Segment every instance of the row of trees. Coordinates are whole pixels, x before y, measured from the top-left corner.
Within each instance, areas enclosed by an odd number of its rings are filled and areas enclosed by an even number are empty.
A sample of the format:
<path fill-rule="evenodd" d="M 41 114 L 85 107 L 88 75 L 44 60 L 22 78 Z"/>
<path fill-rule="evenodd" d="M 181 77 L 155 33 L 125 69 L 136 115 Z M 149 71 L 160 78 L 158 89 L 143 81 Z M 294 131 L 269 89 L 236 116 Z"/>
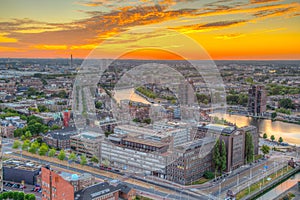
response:
<path fill-rule="evenodd" d="M 152 91 L 142 86 L 137 88 L 136 87 L 136 91 L 137 91 L 146 96 L 149 98 L 155 99 L 157 97 L 155 93 Z"/>
<path fill-rule="evenodd" d="M 34 194 L 25 194 L 24 192 L 14 191 L 7 191 L 9 192 L 4 192 L 0 194 L 0 200 L 4 200 L 8 199 L 15 200 L 35 200 L 36 198 Z"/>
<path fill-rule="evenodd" d="M 271 135 L 270 138 L 273 143 L 275 139 L 275 136 L 273 135 Z M 283 138 L 281 137 L 279 137 L 278 140 L 279 143 L 282 143 L 283 142 Z M 263 136 L 264 139 L 267 139 L 268 137 L 266 133 L 264 133 Z"/>
<path fill-rule="evenodd" d="M 22 148 L 22 150 L 27 151 L 33 154 L 37 154 L 41 156 L 55 157 L 56 155 L 59 160 L 64 160 L 67 158 L 66 153 L 64 150 L 60 150 L 58 154 L 56 149 L 50 148 L 49 147 L 46 143 L 41 143 L 41 145 L 38 141 L 30 142 L 29 140 L 25 140 L 22 145 L 21 142 L 17 140 L 15 140 L 12 147 L 15 149 Z M 86 155 L 82 154 L 80 157 L 80 164 L 85 165 L 87 164 L 87 160 Z M 77 159 L 77 155 L 73 152 L 69 154 L 68 160 L 72 161 L 76 161 Z M 91 159 L 91 162 L 98 163 L 99 161 L 97 157 L 93 156 Z"/>

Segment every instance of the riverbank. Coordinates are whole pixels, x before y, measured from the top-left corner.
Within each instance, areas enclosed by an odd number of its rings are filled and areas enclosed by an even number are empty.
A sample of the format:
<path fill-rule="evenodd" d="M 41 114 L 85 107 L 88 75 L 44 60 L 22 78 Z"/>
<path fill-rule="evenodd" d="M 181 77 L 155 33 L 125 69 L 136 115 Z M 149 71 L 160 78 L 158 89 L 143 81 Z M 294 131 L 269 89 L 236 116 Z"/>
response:
<path fill-rule="evenodd" d="M 278 117 L 275 118 L 275 119 L 270 116 L 259 116 L 249 115 L 248 113 L 238 112 L 233 111 L 229 111 L 228 114 L 230 115 L 234 115 L 241 116 L 250 117 L 254 119 L 261 119 L 270 120 L 274 122 L 277 121 L 283 122 L 287 123 L 296 124 L 300 125 L 300 121 L 290 120 L 285 119 Z"/>
<path fill-rule="evenodd" d="M 241 115 L 234 115 L 219 113 L 213 113 L 209 116 L 215 116 L 219 118 L 219 119 L 222 118 L 231 123 L 235 124 L 239 127 L 247 126 L 252 125 L 256 127 L 257 127 L 259 133 L 263 134 L 264 133 L 268 134 L 267 135 L 269 139 L 271 135 L 275 135 L 275 141 L 278 141 L 279 137 L 282 137 L 284 142 L 286 142 L 292 145 L 296 145 L 299 146 L 300 144 L 300 136 L 299 132 L 300 128 L 300 125 L 296 124 L 288 123 L 280 121 L 274 121 L 267 119 L 258 119 Z"/>

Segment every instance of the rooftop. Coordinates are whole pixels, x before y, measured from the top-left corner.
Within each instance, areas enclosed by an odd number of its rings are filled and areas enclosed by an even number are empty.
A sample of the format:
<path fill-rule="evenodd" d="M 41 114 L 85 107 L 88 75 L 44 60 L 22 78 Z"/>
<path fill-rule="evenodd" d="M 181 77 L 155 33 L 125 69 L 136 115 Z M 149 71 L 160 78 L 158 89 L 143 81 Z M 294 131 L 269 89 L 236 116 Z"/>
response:
<path fill-rule="evenodd" d="M 27 161 L 15 159 L 10 159 L 2 162 L 4 167 L 17 169 L 29 171 L 35 171 L 40 169 L 42 165 L 36 162 L 34 162 L 30 160 L 25 160 Z"/>
<path fill-rule="evenodd" d="M 202 125 L 198 126 L 198 129 L 204 129 L 208 131 L 211 131 L 216 132 L 222 134 L 220 133 L 231 134 L 235 129 L 236 131 L 236 127 L 235 126 L 231 126 L 218 124 L 209 124 L 207 125 Z"/>
<path fill-rule="evenodd" d="M 116 192 L 120 190 L 118 187 L 113 186 L 106 182 L 102 183 L 99 183 L 83 189 L 76 192 L 75 195 L 75 200 L 81 200 L 96 199 L 96 198 L 107 194 Z"/>

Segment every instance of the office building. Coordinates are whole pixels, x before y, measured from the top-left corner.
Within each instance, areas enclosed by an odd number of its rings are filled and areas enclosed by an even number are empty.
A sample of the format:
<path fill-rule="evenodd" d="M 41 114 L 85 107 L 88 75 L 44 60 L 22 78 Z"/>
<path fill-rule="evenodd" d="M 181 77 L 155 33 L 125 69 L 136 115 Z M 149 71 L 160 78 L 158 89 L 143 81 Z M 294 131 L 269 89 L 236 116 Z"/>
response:
<path fill-rule="evenodd" d="M 175 158 L 173 162 L 166 167 L 166 179 L 177 183 L 184 184 L 191 184 L 202 177 L 205 171 L 212 171 L 212 150 L 215 143 L 215 138 L 209 137 L 204 138 L 196 140 L 185 143 L 178 146 L 173 149 L 175 154 L 173 157 Z"/>
<path fill-rule="evenodd" d="M 70 137 L 70 143 L 71 149 L 75 154 L 79 154 L 80 155 L 84 154 L 89 158 L 95 156 L 98 158 L 100 158 L 100 146 L 101 142 L 105 136 L 104 135 L 104 134 L 88 131 L 86 131 L 76 135 L 74 135 Z"/>
<path fill-rule="evenodd" d="M 250 126 L 246 127 L 238 128 L 234 126 L 215 124 L 211 124 L 205 125 L 206 124 L 198 126 L 198 131 L 196 135 L 197 138 L 201 138 L 209 136 L 212 137 L 219 138 L 221 142 L 224 141 L 226 146 L 227 160 L 226 167 L 226 171 L 230 171 L 239 167 L 246 163 L 245 158 L 245 136 L 247 131 L 252 134 L 253 141 L 254 147 L 254 155 L 258 154 L 258 135 L 256 127 Z"/>

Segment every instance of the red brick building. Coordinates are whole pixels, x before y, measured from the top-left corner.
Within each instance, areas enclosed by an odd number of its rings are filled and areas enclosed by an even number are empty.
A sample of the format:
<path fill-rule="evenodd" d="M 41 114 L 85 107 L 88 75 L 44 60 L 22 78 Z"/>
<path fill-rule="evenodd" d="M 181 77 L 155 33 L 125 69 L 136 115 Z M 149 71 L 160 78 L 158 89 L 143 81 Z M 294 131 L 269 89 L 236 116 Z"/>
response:
<path fill-rule="evenodd" d="M 56 173 L 49 169 L 42 167 L 42 200 L 74 200 L 74 189 L 71 183 L 70 183 L 62 177 Z"/>

